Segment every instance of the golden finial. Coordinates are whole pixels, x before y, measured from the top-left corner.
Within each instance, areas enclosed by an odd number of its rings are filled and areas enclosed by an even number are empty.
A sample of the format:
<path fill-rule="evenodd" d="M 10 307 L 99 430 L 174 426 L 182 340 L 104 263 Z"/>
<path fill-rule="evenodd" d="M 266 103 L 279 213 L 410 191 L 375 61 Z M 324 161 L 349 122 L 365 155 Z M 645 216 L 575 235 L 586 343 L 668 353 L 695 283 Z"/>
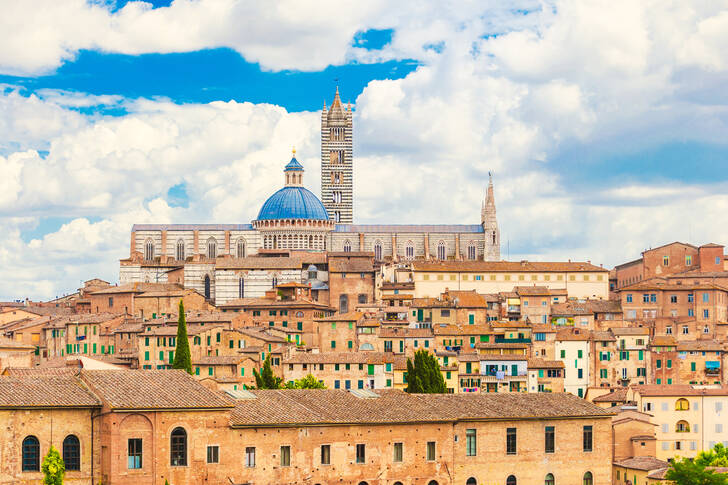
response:
<path fill-rule="evenodd" d="M 294 145 L 292 148 L 292 153 L 294 159 L 296 154 L 296 149 Z"/>

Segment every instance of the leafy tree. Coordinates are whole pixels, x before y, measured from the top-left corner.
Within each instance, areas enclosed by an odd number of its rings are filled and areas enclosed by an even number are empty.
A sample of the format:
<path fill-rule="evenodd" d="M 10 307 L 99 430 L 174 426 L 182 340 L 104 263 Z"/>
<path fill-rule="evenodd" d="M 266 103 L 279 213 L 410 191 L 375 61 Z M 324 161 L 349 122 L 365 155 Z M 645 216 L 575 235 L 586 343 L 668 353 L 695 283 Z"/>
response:
<path fill-rule="evenodd" d="M 703 466 L 728 467 L 728 449 L 721 443 L 717 443 L 713 449 L 700 451 L 694 460 L 698 464 Z"/>
<path fill-rule="evenodd" d="M 677 485 L 724 485 L 728 484 L 728 478 L 725 474 L 719 473 L 715 473 L 711 470 L 706 469 L 705 466 L 686 458 L 675 458 L 672 462 L 665 476 L 666 479 L 672 481 Z"/>
<path fill-rule="evenodd" d="M 291 383 L 290 382 L 285 384 L 285 389 L 326 389 L 326 387 L 323 383 L 318 381 L 313 375 L 309 373 L 305 378 L 298 379 Z"/>
<path fill-rule="evenodd" d="M 44 474 L 43 485 L 63 485 L 63 478 L 65 474 L 65 465 L 57 449 L 52 444 L 47 454 L 43 460 L 41 469 Z"/>
<path fill-rule="evenodd" d="M 407 359 L 407 377 L 408 385 L 405 392 L 412 393 L 446 393 L 446 385 L 441 373 L 439 363 L 434 355 L 425 350 L 420 350 L 415 353 L 414 363 L 411 359 Z"/>
<path fill-rule="evenodd" d="M 266 358 L 260 372 L 254 369 L 253 371 L 256 381 L 256 385 L 257 389 L 281 389 L 281 384 L 283 379 L 274 375 L 271 365 L 270 353 Z"/>
<path fill-rule="evenodd" d="M 179 306 L 179 312 L 175 355 L 172 368 L 177 369 L 182 369 L 192 375 L 192 371 L 191 356 L 187 332 L 183 301 L 180 299 Z"/>

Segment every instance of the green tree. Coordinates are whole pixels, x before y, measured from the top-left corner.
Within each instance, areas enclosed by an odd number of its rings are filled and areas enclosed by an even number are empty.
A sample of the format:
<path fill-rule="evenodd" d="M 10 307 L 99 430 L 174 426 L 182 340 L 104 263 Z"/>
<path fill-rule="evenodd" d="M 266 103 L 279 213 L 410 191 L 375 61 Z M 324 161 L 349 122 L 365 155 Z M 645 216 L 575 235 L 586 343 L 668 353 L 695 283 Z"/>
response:
<path fill-rule="evenodd" d="M 665 478 L 672 481 L 677 485 L 724 485 L 728 484 L 728 479 L 726 475 L 721 473 L 715 473 L 711 470 L 706 469 L 705 466 L 686 458 L 675 458 L 672 462 L 670 467 L 666 473 Z"/>
<path fill-rule="evenodd" d="M 411 393 L 446 393 L 446 386 L 440 368 L 439 364 L 435 356 L 426 350 L 420 350 L 415 353 L 414 363 L 411 359 L 407 360 L 407 384 L 406 392 Z"/>
<path fill-rule="evenodd" d="M 285 384 L 285 388 L 290 389 L 327 389 L 324 383 L 317 380 L 313 375 L 309 373 L 308 375 L 303 378 Z"/>
<path fill-rule="evenodd" d="M 269 354 L 266 358 L 260 372 L 255 369 L 253 371 L 256 381 L 256 385 L 257 389 L 280 389 L 281 387 L 282 378 L 275 376 L 271 366 L 271 358 Z"/>
<path fill-rule="evenodd" d="M 717 443 L 713 449 L 700 451 L 694 460 L 698 464 L 703 466 L 728 467 L 728 449 L 721 443 Z"/>
<path fill-rule="evenodd" d="M 182 369 L 192 375 L 192 371 L 191 356 L 187 332 L 183 301 L 180 300 L 179 305 L 178 328 L 177 327 L 176 347 L 174 360 L 172 366 L 175 369 Z"/>
<path fill-rule="evenodd" d="M 43 485 L 63 485 L 63 478 L 65 474 L 65 465 L 57 449 L 52 444 L 47 454 L 43 460 L 41 469 L 44 474 Z"/>

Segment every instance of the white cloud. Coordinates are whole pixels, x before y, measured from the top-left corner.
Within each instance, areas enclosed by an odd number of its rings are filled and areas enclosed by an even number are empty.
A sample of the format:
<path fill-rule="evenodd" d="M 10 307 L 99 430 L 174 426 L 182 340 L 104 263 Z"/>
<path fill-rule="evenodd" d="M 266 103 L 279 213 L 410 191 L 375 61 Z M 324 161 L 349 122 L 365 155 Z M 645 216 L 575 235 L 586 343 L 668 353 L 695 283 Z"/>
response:
<path fill-rule="evenodd" d="M 545 259 L 589 259 L 610 265 L 636 257 L 643 248 L 675 239 L 699 242 L 728 240 L 727 230 L 710 221 L 722 220 L 728 206 L 727 188 L 721 183 L 687 183 L 665 173 L 665 181 L 651 182 L 636 170 L 629 182 L 574 177 L 569 171 L 589 171 L 588 162 L 558 165 L 560 153 L 572 147 L 588 151 L 606 147 L 632 153 L 679 139 L 723 144 L 728 137 L 728 98 L 721 94 L 728 65 L 722 26 L 727 2 L 685 6 L 682 2 L 562 1 L 543 5 L 539 13 L 513 16 L 500 1 L 448 10 L 422 2 L 410 12 L 373 3 L 352 9 L 315 6 L 284 3 L 269 11 L 250 11 L 259 4 L 221 2 L 176 1 L 171 9 L 150 10 L 135 3 L 112 15 L 102 8 L 67 2 L 62 11 L 54 11 L 57 1 L 28 18 L 36 20 L 10 49 L 0 47 L 0 66 L 30 73 L 50 69 L 82 48 L 100 48 L 120 52 L 175 51 L 228 44 L 269 69 L 315 69 L 354 58 L 368 60 L 415 57 L 424 63 L 404 79 L 372 81 L 357 100 L 355 125 L 356 217 L 360 222 L 477 223 L 488 171 L 495 171 L 497 208 L 504 240 L 503 256 Z M 179 105 L 166 100 L 126 100 L 55 91 L 25 97 L 15 88 L 0 90 L 0 169 L 5 177 L 0 179 L 0 297 L 48 297 L 76 287 L 80 281 L 97 275 L 114 281 L 118 274 L 117 260 L 127 255 L 130 226 L 142 222 L 247 222 L 254 218 L 264 199 L 282 184 L 281 170 L 294 144 L 306 169 L 306 185 L 319 192 L 319 113 L 292 113 L 273 105 L 230 102 Z M 351 47 L 351 37 L 359 30 L 395 27 L 392 43 L 376 53 Z M 27 243 L 23 235 L 48 217 L 68 218 L 61 227 Z M 84 116 L 72 108 L 117 105 L 129 111 L 124 117 Z M 190 201 L 189 207 L 171 207 L 166 200 L 169 188 L 184 182 Z M 15 15 L 25 14 L 24 2 L 14 2 Z M 78 32 L 68 33 L 62 18 Z M 45 52 L 21 53 L 31 47 Z M 483 37 L 502 28 L 502 35 Z M 436 50 L 424 46 L 443 42 Z"/>

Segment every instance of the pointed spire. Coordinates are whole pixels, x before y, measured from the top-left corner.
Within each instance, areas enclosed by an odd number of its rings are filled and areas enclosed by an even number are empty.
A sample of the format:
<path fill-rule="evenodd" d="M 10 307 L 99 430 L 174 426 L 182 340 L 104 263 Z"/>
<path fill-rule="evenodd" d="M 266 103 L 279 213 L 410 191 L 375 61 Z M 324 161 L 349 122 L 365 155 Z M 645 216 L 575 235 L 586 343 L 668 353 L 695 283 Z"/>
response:
<path fill-rule="evenodd" d="M 341 102 L 340 98 L 338 84 L 336 87 L 335 97 L 331 107 L 333 109 L 337 107 L 341 107 Z"/>
<path fill-rule="evenodd" d="M 323 106 L 323 111 L 325 112 L 327 111 L 327 107 L 326 102 L 324 99 Z"/>

